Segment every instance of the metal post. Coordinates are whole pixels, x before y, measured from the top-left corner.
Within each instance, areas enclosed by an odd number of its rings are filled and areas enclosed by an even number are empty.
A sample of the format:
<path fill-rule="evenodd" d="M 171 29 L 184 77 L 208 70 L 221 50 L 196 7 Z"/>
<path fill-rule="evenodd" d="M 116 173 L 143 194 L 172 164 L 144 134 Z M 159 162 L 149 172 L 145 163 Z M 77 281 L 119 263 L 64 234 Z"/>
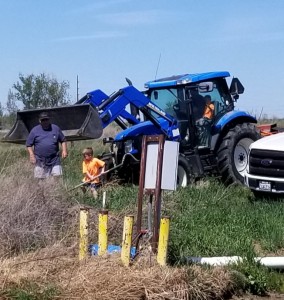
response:
<path fill-rule="evenodd" d="M 98 255 L 101 256 L 105 254 L 106 254 L 107 250 L 108 236 L 107 230 L 108 218 L 108 212 L 107 210 L 103 210 L 99 212 L 99 227 L 98 246 Z"/>
<path fill-rule="evenodd" d="M 126 216 L 124 219 L 124 226 L 123 231 L 122 244 L 121 259 L 122 261 L 125 266 L 129 266 L 130 262 L 130 254 L 131 248 L 132 236 L 133 226 L 134 216 L 130 215 L 132 216 Z"/>
<path fill-rule="evenodd" d="M 81 208 L 80 211 L 80 218 L 79 233 L 80 237 L 79 244 L 79 260 L 81 260 L 85 258 L 88 252 L 88 225 L 89 213 L 89 209 L 85 208 Z"/>
<path fill-rule="evenodd" d="M 154 218 L 153 233 L 152 244 L 152 248 L 155 253 L 157 249 L 157 247 L 159 234 L 159 230 L 161 214 L 161 191 L 162 171 L 163 160 L 164 144 L 165 139 L 164 135 L 159 135 L 158 141 L 159 141 L 158 157 L 157 166 L 157 176 L 156 180 L 155 197 Z"/>
<path fill-rule="evenodd" d="M 148 204 L 148 233 L 151 234 L 152 234 L 152 208 L 153 196 L 154 195 L 150 194 Z"/>
<path fill-rule="evenodd" d="M 140 164 L 140 169 L 139 186 L 138 199 L 138 203 L 136 229 L 137 234 L 140 234 L 142 225 L 142 217 L 143 197 L 144 193 L 145 175 L 146 162 L 147 152 L 147 137 L 145 136 L 143 136 L 142 147 L 142 152 Z"/>
<path fill-rule="evenodd" d="M 169 217 L 165 217 L 161 219 L 159 236 L 158 249 L 157 257 L 157 261 L 159 265 L 164 266 L 166 265 L 167 255 L 168 244 L 169 234 L 169 225 L 170 221 Z"/>

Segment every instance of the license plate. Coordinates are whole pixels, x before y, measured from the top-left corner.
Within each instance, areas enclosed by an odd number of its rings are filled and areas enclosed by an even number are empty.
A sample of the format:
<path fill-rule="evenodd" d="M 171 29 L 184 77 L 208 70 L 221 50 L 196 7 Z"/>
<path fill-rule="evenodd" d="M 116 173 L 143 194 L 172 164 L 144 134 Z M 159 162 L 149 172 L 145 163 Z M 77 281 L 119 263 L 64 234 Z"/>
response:
<path fill-rule="evenodd" d="M 271 191 L 271 182 L 264 181 L 260 181 L 259 184 L 259 189 L 265 191 Z"/>

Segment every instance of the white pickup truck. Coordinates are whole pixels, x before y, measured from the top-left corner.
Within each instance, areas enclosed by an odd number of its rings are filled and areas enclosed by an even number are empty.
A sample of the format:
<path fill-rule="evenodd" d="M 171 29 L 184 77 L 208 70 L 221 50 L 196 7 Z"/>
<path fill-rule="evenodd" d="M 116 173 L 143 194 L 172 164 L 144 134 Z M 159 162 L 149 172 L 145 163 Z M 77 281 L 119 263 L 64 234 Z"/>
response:
<path fill-rule="evenodd" d="M 284 193 L 284 132 L 271 135 L 260 139 L 250 145 L 249 160 L 246 172 L 244 178 L 245 183 L 253 192 Z"/>

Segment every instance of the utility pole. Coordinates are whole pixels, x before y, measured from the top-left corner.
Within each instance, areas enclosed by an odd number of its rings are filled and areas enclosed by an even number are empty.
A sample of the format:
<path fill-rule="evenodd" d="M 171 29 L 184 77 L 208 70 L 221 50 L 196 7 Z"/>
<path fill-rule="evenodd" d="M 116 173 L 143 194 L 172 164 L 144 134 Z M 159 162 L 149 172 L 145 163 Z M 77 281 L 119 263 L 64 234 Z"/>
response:
<path fill-rule="evenodd" d="M 79 90 L 78 83 L 79 85 L 78 74 L 77 76 L 77 86 L 76 84 L 77 88 L 77 101 L 76 102 L 80 101 L 79 100 Z"/>

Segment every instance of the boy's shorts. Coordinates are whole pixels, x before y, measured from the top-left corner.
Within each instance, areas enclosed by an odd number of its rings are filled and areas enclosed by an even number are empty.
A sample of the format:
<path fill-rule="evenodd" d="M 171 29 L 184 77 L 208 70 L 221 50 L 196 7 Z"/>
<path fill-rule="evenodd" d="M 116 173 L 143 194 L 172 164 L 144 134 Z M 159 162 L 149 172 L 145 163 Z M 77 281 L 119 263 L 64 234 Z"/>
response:
<path fill-rule="evenodd" d="M 101 185 L 101 183 L 90 183 L 86 182 L 83 186 L 90 188 L 95 189 L 99 188 Z"/>
<path fill-rule="evenodd" d="M 34 169 L 34 177 L 39 179 L 43 179 L 52 176 L 61 176 L 62 174 L 62 169 L 61 165 L 50 166 L 44 166 L 44 167 L 36 165 Z"/>

